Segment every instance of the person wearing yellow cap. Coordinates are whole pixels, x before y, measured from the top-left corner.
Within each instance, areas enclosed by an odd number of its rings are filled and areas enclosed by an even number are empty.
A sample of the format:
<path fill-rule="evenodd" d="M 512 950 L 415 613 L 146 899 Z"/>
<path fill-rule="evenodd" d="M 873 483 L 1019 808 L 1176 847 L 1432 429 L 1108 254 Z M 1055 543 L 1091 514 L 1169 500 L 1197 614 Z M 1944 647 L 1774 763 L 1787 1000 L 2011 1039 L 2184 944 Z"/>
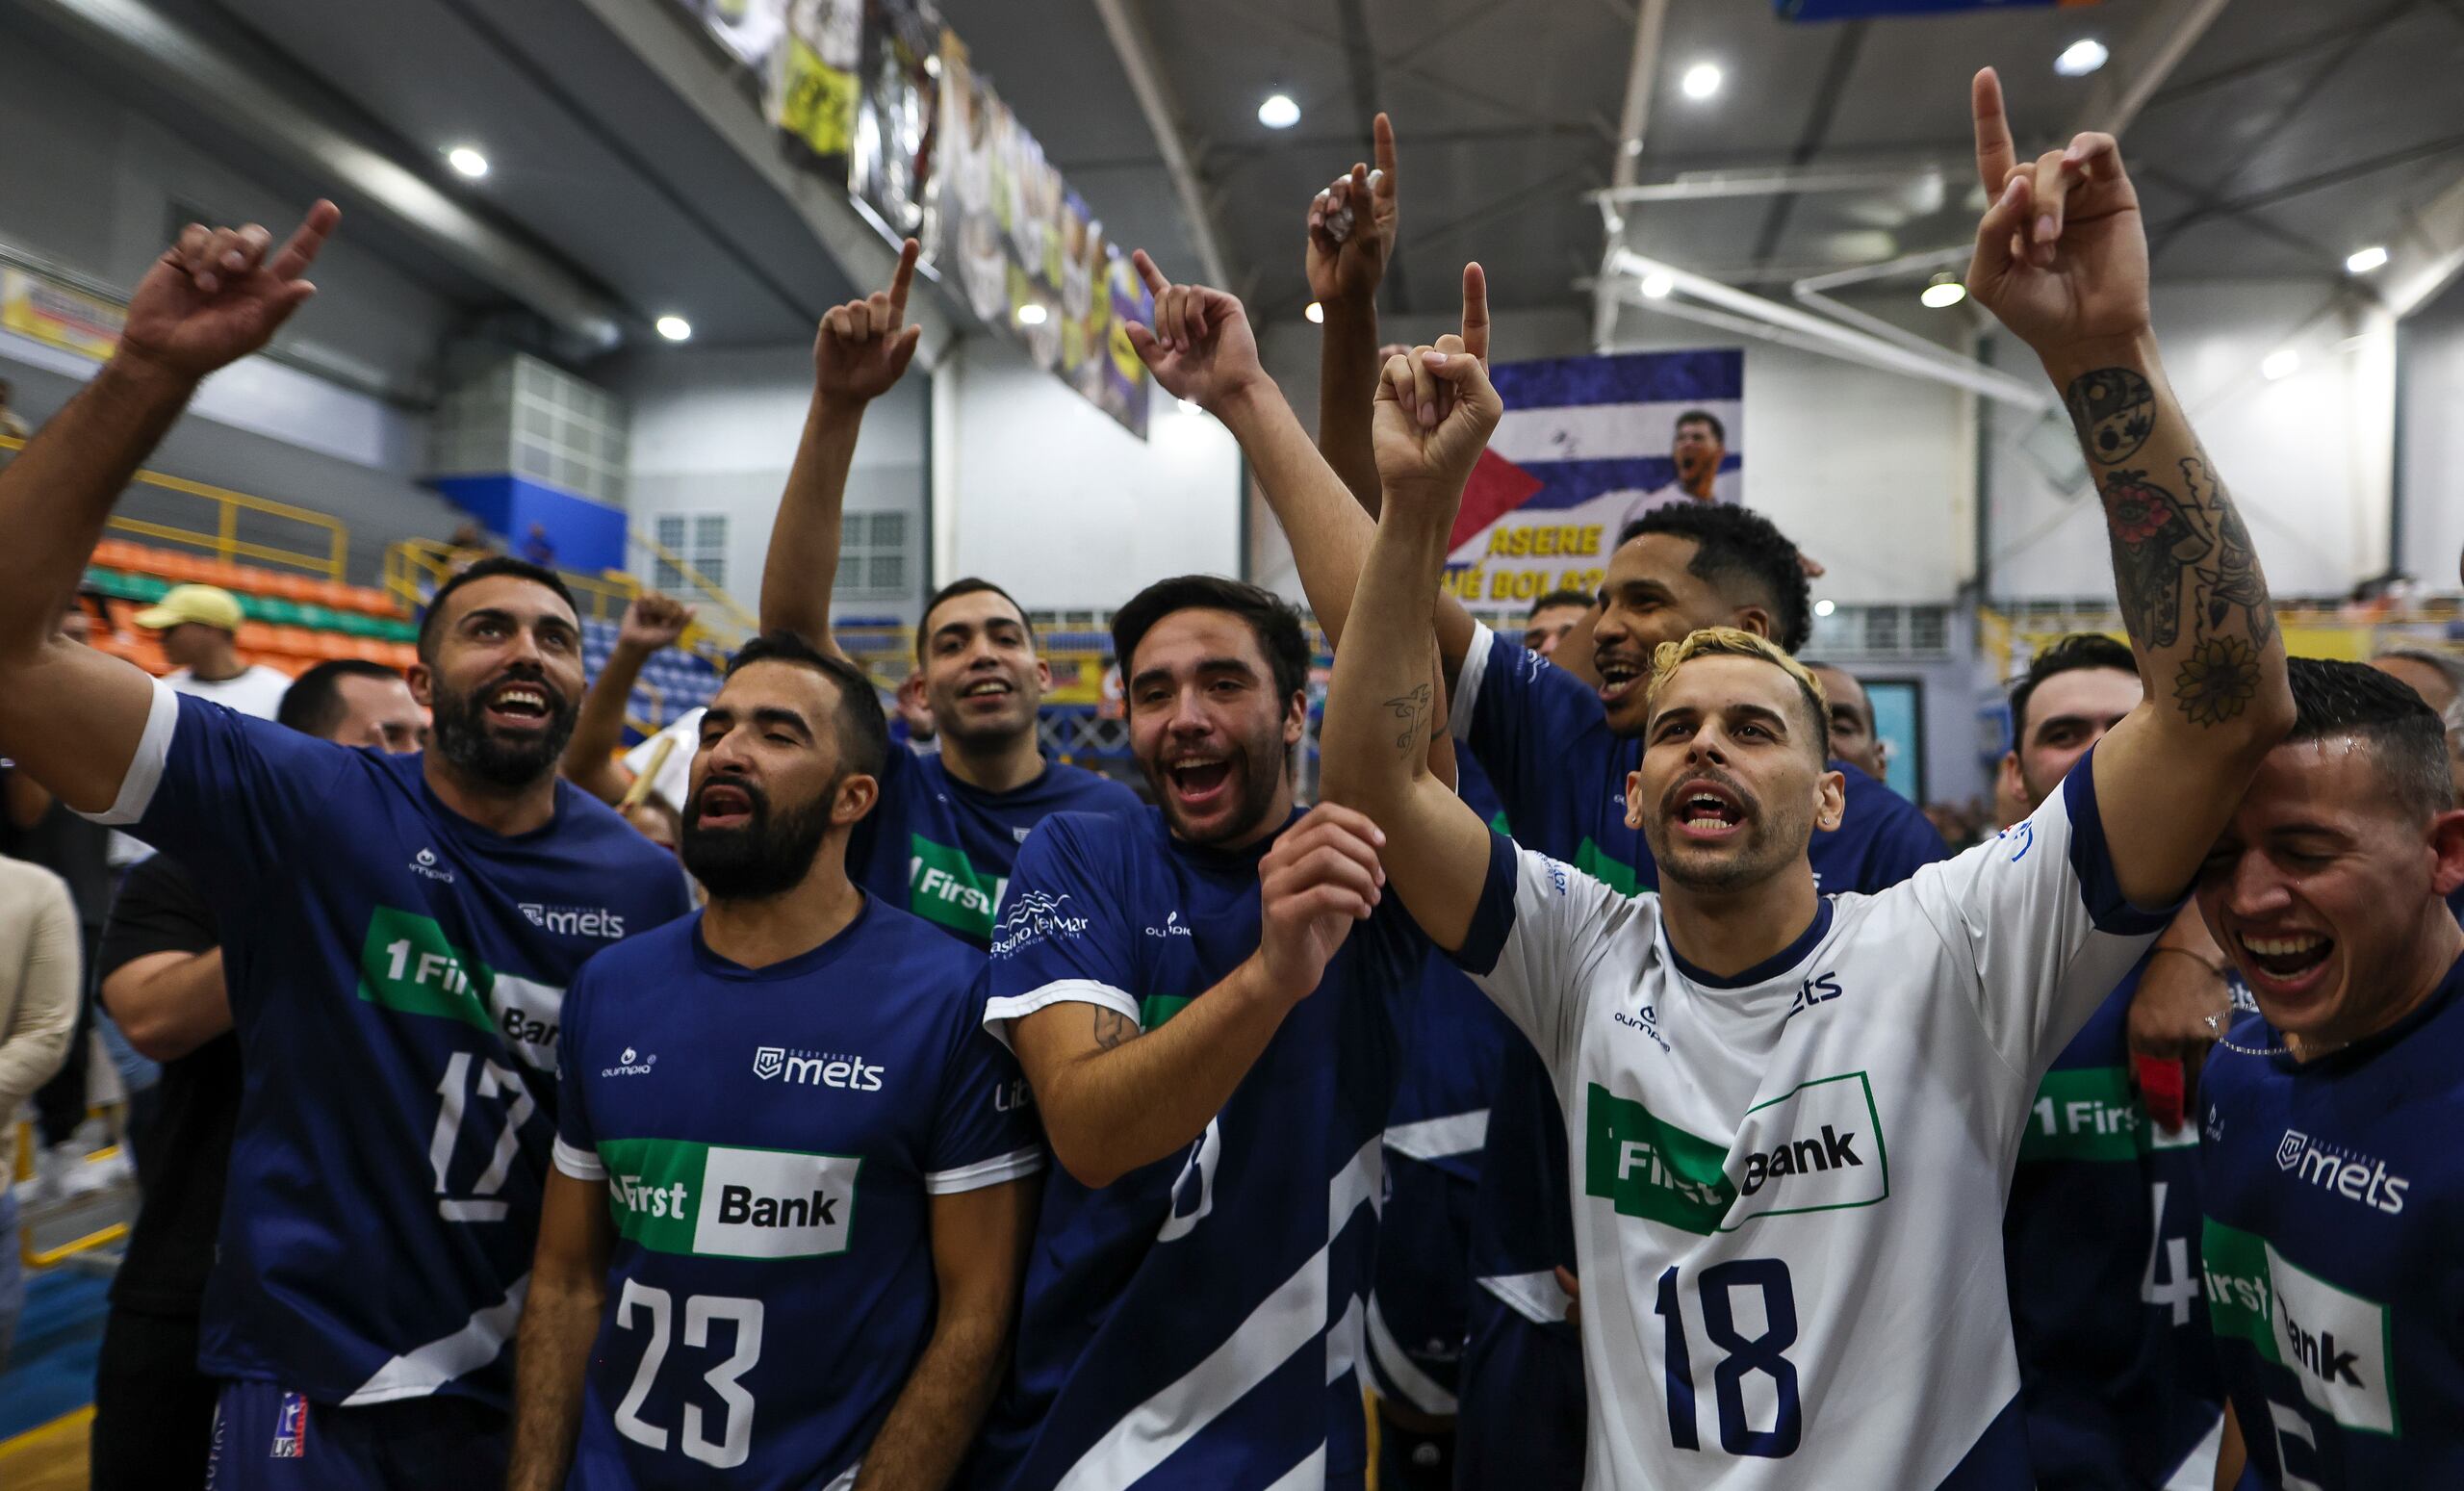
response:
<path fill-rule="evenodd" d="M 183 584 L 167 591 L 158 604 L 134 616 L 136 626 L 160 632 L 165 656 L 177 666 L 164 681 L 176 691 L 205 698 L 257 718 L 274 719 L 291 679 L 273 668 L 241 661 L 235 640 L 244 618 L 241 604 L 229 592 L 210 585 Z"/>

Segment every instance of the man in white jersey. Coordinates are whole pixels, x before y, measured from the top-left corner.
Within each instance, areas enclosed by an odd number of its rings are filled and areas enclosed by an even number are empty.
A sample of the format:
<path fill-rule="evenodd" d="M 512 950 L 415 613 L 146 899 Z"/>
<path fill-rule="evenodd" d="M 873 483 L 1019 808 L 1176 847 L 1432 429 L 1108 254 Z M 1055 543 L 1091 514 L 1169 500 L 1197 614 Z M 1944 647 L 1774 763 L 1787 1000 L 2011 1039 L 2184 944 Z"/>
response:
<path fill-rule="evenodd" d="M 1660 649 L 1646 694 L 1645 751 L 1626 799 L 1659 865 L 1660 892 L 1631 897 L 1490 833 L 1421 762 L 1443 709 L 1424 681 L 1434 600 L 1461 488 L 1501 410 L 1483 368 L 1453 342 L 1390 361 L 1380 392 L 1376 450 L 1386 501 L 1335 674 L 1323 739 L 1326 799 L 1363 810 L 1384 832 L 1383 863 L 1405 907 L 1523 1029 L 1549 1067 L 1568 1123 L 1591 1416 L 1585 1480 L 1594 1487 L 2030 1487 L 1996 1219 L 2040 1073 L 2166 921 L 2220 827 L 2293 713 L 2280 641 L 2246 536 L 2163 380 L 2148 324 L 2143 237 L 2113 141 L 2089 135 L 2025 167 L 2014 159 L 1995 79 L 1976 80 L 1979 162 L 1996 194 L 1980 228 L 1970 290 L 2036 348 L 2072 406 L 2113 526 L 2118 591 L 2150 700 L 2115 729 L 2031 819 L 1877 896 L 1820 896 L 1806 857 L 1812 831 L 1839 820 L 1842 778 L 1825 768 L 1826 711 L 1818 684 L 1766 639 L 1722 628 Z"/>

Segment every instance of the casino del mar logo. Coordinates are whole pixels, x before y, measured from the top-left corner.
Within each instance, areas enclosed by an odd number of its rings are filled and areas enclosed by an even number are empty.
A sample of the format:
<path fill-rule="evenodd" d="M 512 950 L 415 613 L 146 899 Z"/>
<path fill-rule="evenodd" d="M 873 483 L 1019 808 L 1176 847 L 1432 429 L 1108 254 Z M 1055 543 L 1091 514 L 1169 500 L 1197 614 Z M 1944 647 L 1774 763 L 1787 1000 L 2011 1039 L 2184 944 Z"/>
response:
<path fill-rule="evenodd" d="M 1027 891 L 1014 895 L 1004 913 L 989 950 L 993 957 L 1005 957 L 1044 938 L 1080 935 L 1090 924 L 1090 918 L 1069 911 L 1070 895 Z"/>

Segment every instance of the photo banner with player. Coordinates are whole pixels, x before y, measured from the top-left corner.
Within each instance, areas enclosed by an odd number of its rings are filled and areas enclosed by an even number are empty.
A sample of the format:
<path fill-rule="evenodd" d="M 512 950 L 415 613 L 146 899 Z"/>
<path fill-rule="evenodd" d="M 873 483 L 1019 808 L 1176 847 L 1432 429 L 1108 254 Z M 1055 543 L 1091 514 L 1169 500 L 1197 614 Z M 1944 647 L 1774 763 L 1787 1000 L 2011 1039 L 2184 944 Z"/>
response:
<path fill-rule="evenodd" d="M 1557 589 L 1597 590 L 1622 528 L 1655 507 L 1684 501 L 1737 503 L 1741 490 L 1743 351 L 1732 348 L 1603 355 L 1496 365 L 1491 375 L 1506 410 L 1468 483 L 1450 548 L 1447 586 L 1474 607 L 1522 605 Z"/>

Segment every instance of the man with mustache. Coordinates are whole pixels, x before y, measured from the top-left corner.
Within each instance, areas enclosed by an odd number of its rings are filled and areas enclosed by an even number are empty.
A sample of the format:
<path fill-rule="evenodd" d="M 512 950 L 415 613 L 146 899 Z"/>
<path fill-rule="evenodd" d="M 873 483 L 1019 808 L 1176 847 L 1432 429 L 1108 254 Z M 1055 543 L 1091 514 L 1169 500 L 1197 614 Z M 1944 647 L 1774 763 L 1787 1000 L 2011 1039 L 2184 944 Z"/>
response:
<path fill-rule="evenodd" d="M 851 831 L 874 806 L 882 767 L 895 756 L 871 682 L 850 663 L 777 633 L 746 644 L 702 720 L 681 848 L 685 866 L 709 893 L 704 912 L 594 958 L 574 983 L 561 1052 L 564 1098 L 534 1276 L 523 1319 L 514 1491 L 705 1485 L 717 1470 L 732 1486 L 930 1491 L 948 1483 L 998 1380 L 1044 1157 L 1013 1060 L 981 1027 L 983 956 L 855 885 L 844 858 Z"/>
<path fill-rule="evenodd" d="M 1591 1415 L 1585 1483 L 1598 1487 L 2031 1484 L 1997 1235 L 1973 1223 L 1998 1209 L 2041 1069 L 2169 917 L 2142 909 L 2177 900 L 2261 762 L 2294 722 L 2282 645 L 2247 534 L 2165 382 L 2148 327 L 2146 257 L 2133 194 L 2111 137 L 2087 136 L 2022 167 L 1989 71 L 1974 85 L 1979 162 L 1995 198 L 1979 227 L 1970 291 L 2035 349 L 2070 403 L 2113 528 L 2118 594 L 2149 696 L 2020 828 L 1876 896 L 1823 896 L 1807 857 L 1814 831 L 1839 821 L 1843 782 L 1827 768 L 1820 685 L 1769 640 L 1736 628 L 1700 631 L 1657 654 L 1643 691 L 1645 756 L 1627 785 L 1627 814 L 1651 836 L 1661 891 L 1639 897 L 1490 833 L 1422 764 L 1439 711 L 1424 681 L 1435 595 L 1462 486 L 1501 412 L 1483 367 L 1457 340 L 1390 362 L 1377 416 L 1384 510 L 1335 673 L 1324 735 L 1327 795 L 1377 823 L 1394 889 L 1437 944 L 1452 950 L 1547 1060 L 1570 1121 Z"/>
<path fill-rule="evenodd" d="M 555 1110 L 554 1057 L 562 988 L 590 952 L 687 910 L 676 864 L 554 774 L 583 683 L 576 609 L 555 576 L 511 560 L 476 564 L 441 589 L 424 617 L 411 689 L 435 715 L 435 750 L 398 757 L 347 750 L 174 691 L 128 663 L 57 639 L 52 626 L 124 484 L 207 375 L 259 348 L 315 289 L 303 276 L 340 214 L 321 201 L 279 248 L 263 228 L 187 228 L 136 289 L 116 354 L 0 476 L 0 524 L 15 537 L 0 553 L 0 751 L 77 810 L 121 826 L 188 865 L 218 919 L 245 1083 L 215 1268 L 202 1304 L 200 1369 L 221 1378 L 219 1485 L 431 1486 L 495 1478 L 503 1468 L 511 1327 L 526 1284 Z"/>
<path fill-rule="evenodd" d="M 1368 1453 L 1354 1353 L 1373 1259 L 1381 1132 L 1395 1086 L 1395 1022 L 1425 966 L 1427 943 L 1379 903 L 1375 857 L 1356 847 L 1368 825 L 1336 808 L 1295 809 L 1294 755 L 1305 729 L 1309 647 L 1296 611 L 1257 586 L 1188 575 L 1149 585 L 1115 615 L 1132 744 L 1160 806 L 1134 819 L 1063 812 L 1029 836 L 992 947 L 986 1024 L 1018 1053 L 1061 1170 L 1047 1187 L 1033 1253 L 1012 1387 L 988 1423 L 974 1484 L 988 1491 L 1359 1486 Z"/>

